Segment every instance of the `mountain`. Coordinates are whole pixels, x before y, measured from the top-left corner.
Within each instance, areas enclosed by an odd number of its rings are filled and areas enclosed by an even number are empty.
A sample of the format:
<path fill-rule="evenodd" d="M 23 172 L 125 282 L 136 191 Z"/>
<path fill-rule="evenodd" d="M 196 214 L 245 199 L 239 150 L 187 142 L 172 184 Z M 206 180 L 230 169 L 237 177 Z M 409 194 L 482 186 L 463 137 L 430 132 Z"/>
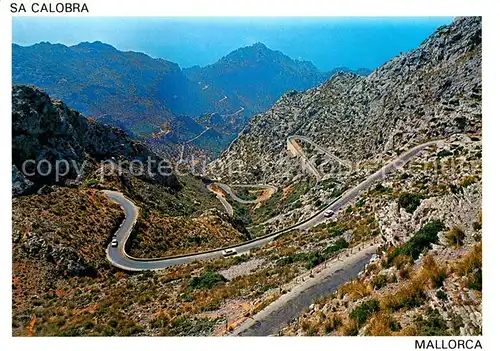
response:
<path fill-rule="evenodd" d="M 335 72 L 354 72 L 361 75 L 368 75 L 371 71 L 367 69 L 352 70 L 346 67 L 340 67 L 328 72 L 323 72 L 317 69 L 311 62 L 293 59 L 279 51 L 270 49 L 262 43 L 257 43 L 250 46 L 240 48 L 228 54 L 213 64 L 202 67 L 198 66 L 182 69 L 188 79 L 199 84 L 202 88 L 204 96 L 210 96 L 210 100 L 216 102 L 213 108 L 213 113 L 208 114 L 212 124 L 223 130 L 239 132 L 246 121 L 253 115 L 267 110 L 284 93 L 291 90 L 303 91 L 320 84 L 326 80 Z"/>
<path fill-rule="evenodd" d="M 14 83 L 34 85 L 44 89 L 53 96 L 63 100 L 70 106 L 89 116 L 119 127 L 132 136 L 139 137 L 156 145 L 161 144 L 171 153 L 174 144 L 179 144 L 197 136 L 210 126 L 211 131 L 193 142 L 211 153 L 220 151 L 233 139 L 252 115 L 266 110 L 284 93 L 290 90 L 304 90 L 319 84 L 328 78 L 330 73 L 321 72 L 310 62 L 294 60 L 278 51 L 272 51 L 261 43 L 234 51 L 212 65 L 181 70 L 177 64 L 163 59 L 155 59 L 138 52 L 122 52 L 107 44 L 99 42 L 86 42 L 71 46 L 44 42 L 26 47 L 13 44 L 12 79 Z"/>
<path fill-rule="evenodd" d="M 230 183 L 236 181 L 269 182 L 280 185 L 290 182 L 294 176 L 292 171 L 298 163 L 287 155 L 286 146 L 287 137 L 293 135 L 307 136 L 345 161 L 362 162 L 379 155 L 405 149 L 410 145 L 426 140 L 449 136 L 455 133 L 481 133 L 481 21 L 477 18 L 459 18 L 450 26 L 442 27 L 413 51 L 394 58 L 366 77 L 344 72 L 337 73 L 324 83 L 303 93 L 291 92 L 283 95 L 271 109 L 254 117 L 231 145 L 210 167 L 211 174 Z M 230 172 L 227 167 L 237 162 L 242 165 L 238 173 Z"/>
<path fill-rule="evenodd" d="M 186 116 L 177 116 L 176 113 L 189 113 L 195 115 L 205 110 L 201 107 L 197 109 L 197 105 L 189 102 L 198 99 L 193 85 L 184 76 L 178 65 L 165 60 L 154 59 L 144 54 L 135 52 L 122 52 L 109 45 L 100 42 L 84 43 L 69 47 L 59 44 L 42 43 L 24 48 L 13 43 L 13 83 L 32 84 L 47 90 L 51 94 L 87 115 L 96 118 L 106 118 L 107 122 L 118 124 L 138 136 L 147 136 L 159 130 L 167 120 L 173 134 L 173 140 L 198 134 L 203 128 Z"/>
<path fill-rule="evenodd" d="M 263 43 L 257 43 L 251 46 L 240 48 L 228 54 L 215 63 L 204 67 L 194 67 L 183 70 L 187 77 L 193 81 L 208 85 L 206 94 L 217 93 L 219 98 L 227 97 L 223 103 L 245 108 L 244 115 L 252 115 L 266 110 L 285 92 L 293 89 L 298 90 L 305 90 L 321 83 L 329 77 L 329 73 L 320 72 L 311 62 L 294 60 L 280 52 L 267 48 Z"/>

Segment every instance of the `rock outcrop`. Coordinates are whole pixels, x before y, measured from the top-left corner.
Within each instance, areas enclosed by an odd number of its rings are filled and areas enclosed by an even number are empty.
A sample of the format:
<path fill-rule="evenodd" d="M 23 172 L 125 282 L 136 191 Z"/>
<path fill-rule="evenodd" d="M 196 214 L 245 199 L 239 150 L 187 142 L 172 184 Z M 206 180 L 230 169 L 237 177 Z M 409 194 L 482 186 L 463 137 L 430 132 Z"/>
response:
<path fill-rule="evenodd" d="M 21 195 L 33 186 L 38 188 L 45 184 L 64 184 L 69 185 L 78 182 L 88 168 L 99 162 L 108 160 L 142 163 L 147 171 L 138 173 L 137 177 L 147 181 L 161 184 L 178 190 L 180 185 L 175 175 L 166 166 L 165 161 L 152 152 L 143 143 L 133 140 L 121 129 L 109 126 L 88 118 L 69 108 L 61 101 L 53 100 L 44 92 L 34 87 L 19 85 L 14 85 L 12 95 L 12 119 L 13 195 Z M 149 160 L 151 165 L 146 168 Z M 163 164 L 163 169 L 158 169 Z"/>

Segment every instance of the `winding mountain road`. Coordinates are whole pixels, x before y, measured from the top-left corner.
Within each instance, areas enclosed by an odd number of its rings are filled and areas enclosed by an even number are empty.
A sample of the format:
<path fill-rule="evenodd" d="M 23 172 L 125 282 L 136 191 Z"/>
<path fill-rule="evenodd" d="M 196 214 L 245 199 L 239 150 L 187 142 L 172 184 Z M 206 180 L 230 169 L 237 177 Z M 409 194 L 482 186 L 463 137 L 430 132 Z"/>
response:
<path fill-rule="evenodd" d="M 229 194 L 232 199 L 240 203 L 247 204 L 251 204 L 261 202 L 266 200 L 276 192 L 277 192 L 278 188 L 274 186 L 270 185 L 262 184 L 240 184 L 229 186 L 225 184 L 216 182 L 210 184 L 207 188 L 211 191 L 216 193 L 213 187 L 218 187 L 228 194 Z M 269 189 L 270 191 L 266 197 L 266 198 L 262 199 L 246 200 L 239 197 L 233 192 L 232 188 L 239 188 L 262 189 Z"/>
<path fill-rule="evenodd" d="M 215 194 L 217 198 L 222 204 L 229 216 L 231 217 L 235 214 L 233 208 L 231 205 L 221 193 L 216 189 L 218 188 L 230 195 L 232 199 L 240 203 L 249 204 L 261 202 L 267 200 L 271 196 L 278 190 L 277 187 L 270 185 L 258 185 L 254 184 L 252 185 L 248 185 L 240 184 L 231 186 L 234 188 L 237 187 L 257 189 L 269 189 L 270 191 L 266 197 L 261 199 L 250 200 L 246 200 L 242 199 L 236 195 L 233 191 L 231 187 L 225 184 L 217 182 L 213 182 L 207 186 L 207 189 Z"/>
<path fill-rule="evenodd" d="M 287 138 L 287 148 L 293 156 L 299 155 L 303 163 L 303 167 L 305 167 L 313 174 L 316 179 L 316 184 L 321 181 L 323 177 L 319 171 L 316 168 L 310 161 L 305 154 L 301 146 L 297 143 L 298 137 L 296 136 L 291 136 Z"/>
<path fill-rule="evenodd" d="M 225 249 L 232 248 L 238 253 L 243 253 L 266 244 L 285 233 L 297 229 L 306 229 L 311 228 L 328 219 L 324 217 L 323 212 L 330 209 L 336 212 L 351 202 L 374 183 L 383 179 L 392 172 L 402 167 L 412 158 L 425 148 L 435 144 L 440 141 L 432 141 L 414 147 L 386 165 L 355 187 L 350 189 L 323 209 L 307 219 L 287 228 L 243 243 L 207 251 L 170 257 L 144 259 L 131 257 L 126 251 L 126 245 L 138 217 L 138 209 L 132 201 L 119 192 L 106 190 L 104 192 L 111 200 L 121 205 L 125 212 L 125 218 L 122 224 L 115 234 L 118 243 L 118 247 L 107 246 L 107 258 L 112 265 L 125 270 L 132 271 L 157 270 L 198 260 L 204 260 L 222 257 Z M 229 190 L 229 195 L 233 194 L 229 187 L 225 185 Z"/>
<path fill-rule="evenodd" d="M 220 192 L 216 191 L 214 187 L 215 185 L 215 183 L 214 183 L 207 185 L 207 189 L 215 194 L 216 197 L 221 203 L 230 217 L 233 217 L 234 213 L 233 207 L 232 206 Z"/>
<path fill-rule="evenodd" d="M 327 149 L 321 146 L 309 138 L 304 136 L 295 135 L 287 138 L 287 140 L 300 140 L 308 143 L 312 145 L 316 148 L 324 153 L 332 159 L 339 163 L 340 164 L 348 168 L 350 168 L 350 164 L 348 162 L 344 161 L 331 152 Z M 305 155 L 302 156 L 305 157 Z"/>
<path fill-rule="evenodd" d="M 182 143 L 182 145 L 180 157 L 178 163 L 184 162 L 183 156 L 184 158 L 185 145 L 186 145 L 199 138 L 209 130 L 212 128 L 210 127 L 206 127 L 203 131 L 196 136 Z"/>

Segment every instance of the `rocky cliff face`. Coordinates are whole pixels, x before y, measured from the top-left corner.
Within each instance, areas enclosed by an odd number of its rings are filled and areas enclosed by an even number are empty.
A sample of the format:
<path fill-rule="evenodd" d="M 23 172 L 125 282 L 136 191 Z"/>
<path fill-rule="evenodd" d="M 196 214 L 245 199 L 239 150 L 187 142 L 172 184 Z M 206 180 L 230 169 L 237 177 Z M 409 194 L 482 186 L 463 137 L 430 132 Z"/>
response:
<path fill-rule="evenodd" d="M 291 135 L 304 135 L 328 149 L 342 159 L 353 162 L 363 161 L 381 153 L 401 150 L 412 144 L 427 140 L 464 132 L 473 133 L 481 131 L 481 19 L 476 17 L 456 18 L 451 25 L 441 27 L 415 50 L 394 58 L 366 77 L 340 72 L 320 86 L 302 93 L 292 92 L 285 95 L 267 112 L 255 116 L 235 141 L 208 169 L 209 173 L 228 182 L 241 181 L 261 182 L 265 181 L 280 185 L 290 180 L 290 169 L 299 167 L 297 161 L 289 157 L 286 151 L 286 138 Z"/>
<path fill-rule="evenodd" d="M 133 140 L 120 129 L 106 125 L 85 117 L 78 112 L 69 108 L 60 101 L 53 100 L 44 92 L 34 87 L 19 85 L 14 85 L 12 95 L 12 117 L 13 195 L 19 195 L 34 190 L 45 184 L 62 184 L 69 185 L 73 182 L 81 180 L 82 176 L 99 161 L 108 160 L 121 161 L 139 161 L 145 164 L 151 159 L 151 173 L 145 172 L 137 176 L 143 180 L 164 185 L 173 189 L 179 189 L 180 185 L 175 175 L 157 171 L 161 160 L 143 144 Z M 70 166 L 67 173 L 64 165 L 60 166 L 60 177 L 56 175 L 56 163 L 67 161 Z M 81 172 L 78 171 L 84 166 Z"/>

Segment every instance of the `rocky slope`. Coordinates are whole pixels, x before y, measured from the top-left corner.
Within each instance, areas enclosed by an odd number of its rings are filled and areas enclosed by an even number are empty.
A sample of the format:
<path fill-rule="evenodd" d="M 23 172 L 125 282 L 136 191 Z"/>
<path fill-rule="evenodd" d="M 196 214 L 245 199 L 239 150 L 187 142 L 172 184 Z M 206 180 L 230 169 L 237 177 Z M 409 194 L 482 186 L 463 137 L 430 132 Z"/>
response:
<path fill-rule="evenodd" d="M 188 286 L 193 274 L 199 274 L 199 267 L 192 265 L 187 275 L 181 266 L 165 273 L 164 286 L 153 294 L 154 300 L 147 294 L 158 277 L 153 274 L 139 276 L 116 270 L 106 260 L 106 248 L 123 219 L 123 210 L 107 198 L 100 189 L 112 189 L 122 191 L 140 208 L 139 220 L 132 234 L 131 252 L 143 257 L 160 256 L 211 248 L 245 239 L 246 231 L 239 224 L 227 216 L 213 194 L 207 190 L 201 179 L 188 175 L 155 176 L 158 165 L 152 167 L 153 174 L 141 174 L 123 165 L 148 158 L 160 160 L 145 144 L 131 139 L 121 130 L 83 116 L 60 101 L 51 99 L 45 92 L 30 86 L 14 85 L 12 90 L 13 152 L 12 181 L 12 335 L 84 335 L 183 334 L 183 327 L 178 328 L 168 322 L 166 328 L 155 324 L 156 311 L 148 311 L 146 316 L 130 304 L 143 300 L 154 310 L 162 300 L 171 307 L 185 302 L 176 292 L 191 290 Z M 57 179 L 56 174 L 47 170 L 63 159 L 80 167 L 86 161 L 83 173 L 69 172 Z M 219 319 L 204 318 L 191 334 L 207 333 Z M 212 303 L 201 288 L 198 297 L 208 305 Z M 43 161 L 42 176 L 32 168 Z M 23 170 L 23 163 L 29 160 L 36 161 Z M 157 294 L 166 292 L 170 295 L 160 298 Z"/>
<path fill-rule="evenodd" d="M 208 249 L 243 240 L 246 232 L 239 223 L 222 212 L 223 208 L 199 178 L 189 175 L 182 176 L 174 174 L 167 163 L 142 143 L 132 139 L 123 131 L 86 117 L 68 107 L 61 101 L 52 99 L 44 92 L 32 86 L 14 85 L 12 89 L 12 248 L 13 334 L 33 335 L 33 327 L 28 321 L 35 323 L 38 317 L 37 307 L 65 294 L 63 288 L 74 292 L 76 286 L 87 287 L 98 282 L 105 282 L 114 273 L 106 258 L 106 248 L 124 218 L 123 210 L 107 198 L 100 189 L 122 190 L 140 209 L 139 221 L 132 235 L 131 252 L 148 257 L 190 252 L 201 246 Z M 53 334 L 55 329 L 42 331 L 36 333 Z M 75 307 L 62 304 L 70 313 Z M 140 169 L 139 161 L 146 167 Z"/>
<path fill-rule="evenodd" d="M 285 327 L 282 333 L 289 335 L 420 335 L 424 336 L 447 335 L 480 335 L 482 328 L 482 269 L 481 182 L 461 187 L 458 192 L 432 196 L 426 199 L 411 213 L 401 208 L 394 202 L 375 211 L 381 231 L 381 241 L 386 243 L 380 253 L 374 257 L 357 279 L 340 287 L 337 291 L 312 305 L 310 309 Z M 438 227 L 433 233 L 433 227 Z"/>
<path fill-rule="evenodd" d="M 213 163 L 208 167 L 208 173 L 229 183 L 237 181 L 254 183 L 261 182 L 284 185 L 296 180 L 296 173 L 300 166 L 297 158 L 291 158 L 286 149 L 286 137 L 293 135 L 307 136 L 345 161 L 354 162 L 363 162 L 375 156 L 403 150 L 412 144 L 461 132 L 473 133 L 481 131 L 481 19 L 476 17 L 456 18 L 451 25 L 441 27 L 415 50 L 397 57 L 378 68 L 367 77 L 346 73 L 338 73 L 320 86 L 302 93 L 294 92 L 286 94 L 268 111 L 254 117 L 227 150 Z"/>
<path fill-rule="evenodd" d="M 332 260 L 336 261 L 374 240 L 388 243 L 384 250 L 388 253 L 407 242 L 429 222 L 442 221 L 444 226 L 430 244 L 422 247 L 422 258 L 397 255 L 387 265 L 385 255 L 362 275 L 359 283 L 340 289 L 341 301 L 336 294 L 313 305 L 312 309 L 282 331 L 292 335 L 383 334 L 480 334 L 481 308 L 480 255 L 477 248 L 481 240 L 481 140 L 476 136 L 452 136 L 435 147 L 427 149 L 402 169 L 366 191 L 360 198 L 329 221 L 306 232 L 292 232 L 246 255 L 173 267 L 162 271 L 133 274 L 114 270 L 104 260 L 103 237 L 113 232 L 113 226 L 120 221 L 120 211 L 92 189 L 59 188 L 48 194 L 19 197 L 14 200 L 13 303 L 13 335 L 224 335 L 308 277 L 313 276 Z M 129 195 L 145 210 L 161 203 L 156 209 L 145 211 L 138 223 L 145 241 L 137 247 L 137 255 L 145 255 L 152 249 L 157 254 L 165 252 L 163 234 L 175 225 L 175 218 L 165 218 L 170 214 L 177 216 L 190 211 L 190 207 L 207 207 L 212 199 L 190 192 L 187 199 L 170 197 L 154 188 L 154 197 L 148 196 L 145 183 L 138 194 Z M 205 224 L 198 211 L 193 213 L 190 231 L 201 226 L 200 235 L 189 233 L 194 245 L 205 245 L 204 229 L 214 224 L 213 217 L 217 211 L 208 211 Z M 84 260 L 60 260 L 61 247 L 74 247 Z M 426 288 L 415 291 L 417 295 L 408 295 L 407 284 L 415 287 L 415 281 Z M 358 320 L 359 311 L 371 310 L 367 305 L 378 312 Z M 408 307 L 400 304 L 409 296 L 415 296 Z M 205 203 L 188 205 L 193 197 Z M 56 264 L 44 257 L 56 257 Z M 41 243 L 41 239 L 50 242 L 50 247 Z M 83 233 L 74 232 L 81 227 Z M 168 205 L 169 200 L 178 206 Z M 418 274 L 418 281 L 411 279 Z"/>
<path fill-rule="evenodd" d="M 281 188 L 270 201 L 247 209 L 254 220 L 252 231 L 277 230 L 307 217 L 411 146 L 433 139 L 442 140 L 436 146 L 426 149 L 401 170 L 375 185 L 329 221 L 302 234 L 309 239 L 297 250 L 288 247 L 285 262 L 310 258 L 311 276 L 320 271 L 324 260 L 328 260 L 325 247 L 339 237 L 347 242 L 350 249 L 343 256 L 374 240 L 381 244 L 380 252 L 357 278 L 314 304 L 279 333 L 289 335 L 481 335 L 482 284 L 481 171 L 482 90 L 481 75 L 481 18 L 456 18 L 451 25 L 440 28 L 416 49 L 393 59 L 366 77 L 345 73 L 337 74 L 321 86 L 302 93 L 294 92 L 286 94 L 267 112 L 254 117 L 228 149 L 208 167 L 208 174 L 227 183 L 266 183 Z M 318 169 L 322 179 L 297 195 L 294 190 L 311 181 L 313 174 L 305 168 L 290 143 L 294 143 Z M 340 167 L 335 160 L 312 144 L 301 140 L 287 142 L 287 136 L 304 135 L 348 164 Z M 261 207 L 273 217 L 258 225 L 256 219 Z M 281 208 L 280 213 L 273 213 L 274 208 Z"/>
<path fill-rule="evenodd" d="M 19 85 L 14 85 L 12 92 L 12 143 L 13 173 L 13 195 L 24 194 L 30 187 L 35 190 L 45 184 L 78 184 L 88 172 L 94 169 L 97 162 L 108 160 L 147 163 L 149 158 L 152 165 L 150 172 L 143 172 L 137 176 L 144 180 L 166 186 L 174 190 L 180 190 L 180 184 L 173 172 L 160 172 L 159 169 L 162 159 L 153 153 L 143 144 L 132 139 L 120 129 L 106 125 L 84 116 L 57 100 L 53 100 L 44 92 L 34 87 Z"/>

